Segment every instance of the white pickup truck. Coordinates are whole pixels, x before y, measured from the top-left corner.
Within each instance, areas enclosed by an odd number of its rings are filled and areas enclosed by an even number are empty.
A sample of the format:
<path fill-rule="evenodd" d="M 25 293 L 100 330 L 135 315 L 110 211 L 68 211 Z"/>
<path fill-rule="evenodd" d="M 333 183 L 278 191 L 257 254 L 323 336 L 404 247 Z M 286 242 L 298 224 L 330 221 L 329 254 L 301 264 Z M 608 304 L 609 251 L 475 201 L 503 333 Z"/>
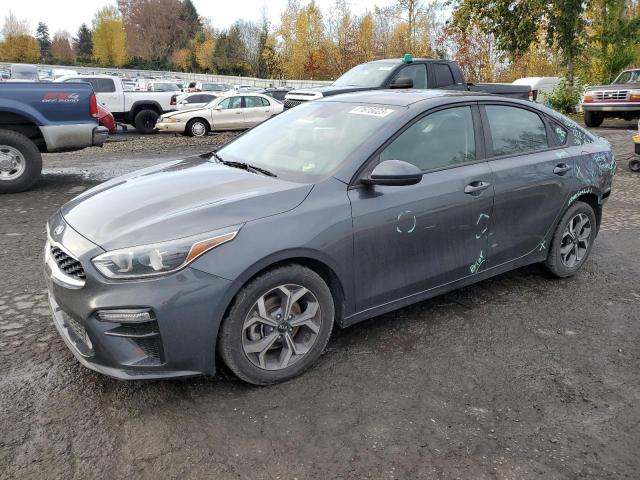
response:
<path fill-rule="evenodd" d="M 155 132 L 155 124 L 160 115 L 177 109 L 177 94 L 169 92 L 125 91 L 122 81 L 119 77 L 107 75 L 66 75 L 55 80 L 55 82 L 70 83 L 85 82 L 92 85 L 98 101 L 103 107 L 110 111 L 118 122 L 134 125 L 139 132 L 147 134 Z"/>

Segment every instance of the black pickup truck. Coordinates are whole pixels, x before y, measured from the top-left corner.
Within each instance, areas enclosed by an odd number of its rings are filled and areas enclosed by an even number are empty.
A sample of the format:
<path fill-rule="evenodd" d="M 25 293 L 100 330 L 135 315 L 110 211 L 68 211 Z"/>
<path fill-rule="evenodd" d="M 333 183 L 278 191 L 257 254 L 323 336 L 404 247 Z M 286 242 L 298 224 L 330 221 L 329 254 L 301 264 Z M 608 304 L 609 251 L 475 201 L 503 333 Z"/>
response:
<path fill-rule="evenodd" d="M 385 89 L 440 89 L 482 92 L 532 101 L 534 97 L 534 93 L 530 87 L 510 84 L 482 83 L 475 84 L 466 82 L 463 74 L 457 63 L 453 61 L 434 59 L 413 59 L 410 54 L 400 59 L 388 59 L 369 62 L 354 67 L 341 76 L 332 85 L 295 90 L 288 93 L 285 98 L 285 108 L 290 108 L 304 102 L 338 94 L 364 90 Z"/>

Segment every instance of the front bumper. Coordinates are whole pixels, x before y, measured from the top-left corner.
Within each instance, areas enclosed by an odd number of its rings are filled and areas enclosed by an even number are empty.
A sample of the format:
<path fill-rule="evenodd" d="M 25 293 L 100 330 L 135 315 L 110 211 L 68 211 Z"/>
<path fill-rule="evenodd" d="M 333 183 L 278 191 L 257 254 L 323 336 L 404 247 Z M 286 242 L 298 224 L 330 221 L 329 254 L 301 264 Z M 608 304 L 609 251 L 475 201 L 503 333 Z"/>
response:
<path fill-rule="evenodd" d="M 181 122 L 179 123 L 170 123 L 158 122 L 155 127 L 158 131 L 163 132 L 184 133 L 186 128 L 186 124 Z"/>
<path fill-rule="evenodd" d="M 103 251 L 82 237 L 64 222 L 58 213 L 50 222 L 52 234 L 48 242 L 58 246 L 64 245 L 65 251 L 81 262 L 86 278 L 80 285 L 64 280 L 53 257 L 45 254 L 45 273 L 54 325 L 72 352 L 85 367 L 118 379 L 147 379 L 181 377 L 215 373 L 215 355 L 217 332 L 226 305 L 222 300 L 230 285 L 229 281 L 188 267 L 172 275 L 141 281 L 107 281 L 93 267 L 89 259 Z M 146 309 L 152 311 L 152 320 L 143 322 L 104 321 L 97 316 L 99 310 Z M 60 239 L 55 237 L 55 229 L 56 225 L 66 225 Z"/>
<path fill-rule="evenodd" d="M 640 113 L 640 103 L 636 102 L 632 103 L 610 102 L 584 102 L 581 104 L 583 111 L 610 112 L 636 112 Z"/>

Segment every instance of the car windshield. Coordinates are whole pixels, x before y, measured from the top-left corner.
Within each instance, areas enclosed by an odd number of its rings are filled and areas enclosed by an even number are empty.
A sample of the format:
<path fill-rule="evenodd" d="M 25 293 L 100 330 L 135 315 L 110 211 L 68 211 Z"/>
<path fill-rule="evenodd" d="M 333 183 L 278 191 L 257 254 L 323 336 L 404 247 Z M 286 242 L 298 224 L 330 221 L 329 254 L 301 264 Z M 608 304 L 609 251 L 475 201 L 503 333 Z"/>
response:
<path fill-rule="evenodd" d="M 173 83 L 157 83 L 153 84 L 153 91 L 165 92 L 174 91 L 180 90 L 177 84 Z"/>
<path fill-rule="evenodd" d="M 38 79 L 38 74 L 32 71 L 18 71 L 14 70 L 11 75 L 13 79 L 39 80 Z"/>
<path fill-rule="evenodd" d="M 275 173 L 278 177 L 297 182 L 312 183 L 328 177 L 341 167 L 351 154 L 398 114 L 399 107 L 335 102 L 308 102 L 275 117 L 254 128 L 219 150 L 217 154 L 226 161 L 244 162 Z"/>
<path fill-rule="evenodd" d="M 624 71 L 614 80 L 613 84 L 637 83 L 640 83 L 640 70 L 631 70 L 629 71 Z"/>
<path fill-rule="evenodd" d="M 228 90 L 227 86 L 223 84 L 202 84 L 202 86 L 201 90 L 206 91 L 224 91 Z"/>
<path fill-rule="evenodd" d="M 367 63 L 359 65 L 349 70 L 335 81 L 333 85 L 337 86 L 374 87 L 379 87 L 397 65 L 398 64 L 387 62 L 376 62 L 372 63 Z"/>

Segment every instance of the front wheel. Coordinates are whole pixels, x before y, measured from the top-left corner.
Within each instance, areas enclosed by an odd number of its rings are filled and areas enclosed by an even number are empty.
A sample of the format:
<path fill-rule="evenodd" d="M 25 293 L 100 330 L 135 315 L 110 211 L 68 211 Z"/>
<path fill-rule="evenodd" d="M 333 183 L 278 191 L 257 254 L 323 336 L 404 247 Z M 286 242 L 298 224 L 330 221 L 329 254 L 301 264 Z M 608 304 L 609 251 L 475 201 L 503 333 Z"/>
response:
<path fill-rule="evenodd" d="M 36 145 L 30 139 L 18 132 L 7 130 L 0 130 L 0 193 L 14 193 L 23 191 L 28 189 L 37 181 L 42 169 L 42 156 Z"/>
<path fill-rule="evenodd" d="M 219 338 L 219 352 L 224 362 L 240 379 L 256 385 L 268 385 L 288 380 L 304 372 L 319 358 L 329 339 L 334 321 L 334 305 L 331 291 L 321 277 L 313 271 L 298 264 L 276 268 L 257 277 L 240 291 L 222 325 Z"/>
<path fill-rule="evenodd" d="M 597 226 L 595 213 L 590 205 L 584 202 L 576 201 L 564 214 L 555 231 L 545 264 L 552 274 L 562 278 L 573 276 L 582 266 L 588 257 L 595 239 Z"/>
<path fill-rule="evenodd" d="M 209 127 L 205 120 L 199 119 L 195 119 L 188 122 L 186 126 L 186 133 L 190 136 L 198 137 L 202 137 L 206 136 L 209 130 Z"/>
<path fill-rule="evenodd" d="M 589 111 L 584 111 L 584 122 L 587 127 L 595 128 L 600 126 L 604 120 L 604 116 L 602 113 Z"/>

